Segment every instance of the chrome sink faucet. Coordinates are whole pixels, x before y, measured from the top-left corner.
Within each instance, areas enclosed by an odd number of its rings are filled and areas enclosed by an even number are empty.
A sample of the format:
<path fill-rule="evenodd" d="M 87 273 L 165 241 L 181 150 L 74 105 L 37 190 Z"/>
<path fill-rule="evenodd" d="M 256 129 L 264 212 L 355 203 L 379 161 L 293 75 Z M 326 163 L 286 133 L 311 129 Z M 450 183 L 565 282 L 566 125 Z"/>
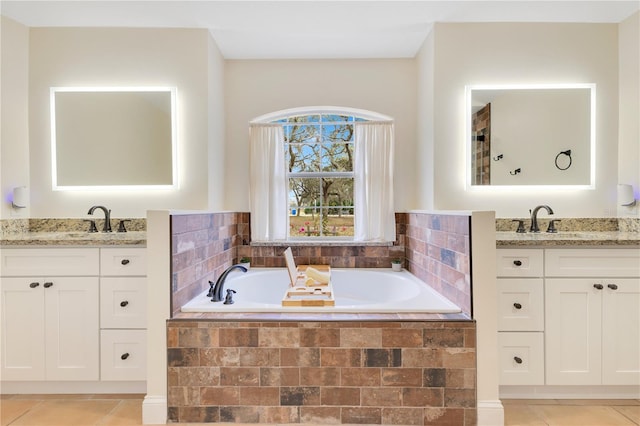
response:
<path fill-rule="evenodd" d="M 103 232 L 112 232 L 110 221 L 110 214 L 111 210 L 103 206 L 92 206 L 89 210 L 87 214 L 89 215 L 93 215 L 93 212 L 97 209 L 101 209 L 104 213 L 105 217 L 105 221 L 103 229 Z"/>
<path fill-rule="evenodd" d="M 540 232 L 537 221 L 537 217 L 538 211 L 542 208 L 546 209 L 546 210 L 549 215 L 553 215 L 554 213 L 552 209 L 549 206 L 545 205 L 540 205 L 536 207 L 535 207 L 531 213 L 531 221 L 530 232 L 534 233 L 538 233 Z"/>

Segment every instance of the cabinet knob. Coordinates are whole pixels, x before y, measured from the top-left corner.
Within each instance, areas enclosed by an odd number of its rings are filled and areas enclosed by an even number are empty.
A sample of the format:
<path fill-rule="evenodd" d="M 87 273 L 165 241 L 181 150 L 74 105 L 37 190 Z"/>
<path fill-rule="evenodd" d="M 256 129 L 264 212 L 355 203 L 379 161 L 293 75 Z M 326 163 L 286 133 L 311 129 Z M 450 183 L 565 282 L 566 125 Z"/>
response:
<path fill-rule="evenodd" d="M 514 260 L 513 263 L 516 266 L 520 266 L 522 265 L 522 261 L 518 260 Z"/>
<path fill-rule="evenodd" d="M 30 283 L 29 287 L 31 288 L 35 288 L 39 286 L 40 285 L 39 282 L 34 282 Z"/>
<path fill-rule="evenodd" d="M 517 303 L 515 303 L 512 305 L 516 308 L 514 309 L 518 309 L 518 310 L 522 308 L 522 305 L 521 304 L 516 302 Z"/>
<path fill-rule="evenodd" d="M 125 360 L 129 357 L 129 353 L 125 353 L 121 355 L 121 359 L 124 360 Z"/>
<path fill-rule="evenodd" d="M 122 259 L 121 262 L 122 265 L 126 265 L 130 263 L 130 260 L 128 259 Z"/>
<path fill-rule="evenodd" d="M 518 364 L 522 364 L 523 360 L 521 358 L 516 356 L 515 358 L 514 356 L 514 361 Z"/>
<path fill-rule="evenodd" d="M 45 282 L 43 286 L 46 288 L 49 288 L 53 286 L 53 282 Z"/>
<path fill-rule="evenodd" d="M 599 290 L 602 290 L 604 288 L 602 284 L 594 284 L 593 287 Z"/>
<path fill-rule="evenodd" d="M 125 300 L 126 301 L 121 301 L 120 304 L 121 307 L 126 307 L 129 303 L 129 302 Z"/>
<path fill-rule="evenodd" d="M 618 288 L 619 287 L 615 284 L 608 284 L 607 287 L 613 290 L 617 290 Z"/>

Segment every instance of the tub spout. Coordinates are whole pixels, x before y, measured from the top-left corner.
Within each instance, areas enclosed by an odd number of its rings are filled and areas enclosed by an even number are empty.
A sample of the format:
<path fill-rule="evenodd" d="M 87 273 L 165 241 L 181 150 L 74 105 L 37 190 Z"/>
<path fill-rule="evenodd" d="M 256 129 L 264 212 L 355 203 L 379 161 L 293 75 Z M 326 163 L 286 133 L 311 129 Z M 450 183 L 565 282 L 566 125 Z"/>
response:
<path fill-rule="evenodd" d="M 243 266 L 238 264 L 230 267 L 225 270 L 220 276 L 213 287 L 212 293 L 212 297 L 211 301 L 216 302 L 224 300 L 222 296 L 225 281 L 229 273 L 236 269 L 240 269 L 243 272 L 247 272 L 247 269 Z"/>

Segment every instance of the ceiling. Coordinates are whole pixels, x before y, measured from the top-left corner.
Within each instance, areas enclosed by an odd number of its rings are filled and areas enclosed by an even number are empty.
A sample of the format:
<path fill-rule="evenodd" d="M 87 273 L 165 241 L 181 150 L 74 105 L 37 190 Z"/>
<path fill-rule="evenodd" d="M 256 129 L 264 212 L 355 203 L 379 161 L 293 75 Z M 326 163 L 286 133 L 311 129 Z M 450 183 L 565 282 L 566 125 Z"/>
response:
<path fill-rule="evenodd" d="M 410 58 L 414 56 L 436 22 L 566 22 L 619 23 L 639 9 L 640 0 L 614 1 L 540 1 L 484 1 L 480 0 L 466 1 L 339 1 L 317 0 L 295 1 L 205 1 L 124 1 L 120 0 L 94 1 L 89 0 L 59 1 L 2 0 L 0 6 L 2 14 L 30 27 L 132 27 L 155 28 L 208 28 L 224 57 L 228 59 L 337 58 Z"/>

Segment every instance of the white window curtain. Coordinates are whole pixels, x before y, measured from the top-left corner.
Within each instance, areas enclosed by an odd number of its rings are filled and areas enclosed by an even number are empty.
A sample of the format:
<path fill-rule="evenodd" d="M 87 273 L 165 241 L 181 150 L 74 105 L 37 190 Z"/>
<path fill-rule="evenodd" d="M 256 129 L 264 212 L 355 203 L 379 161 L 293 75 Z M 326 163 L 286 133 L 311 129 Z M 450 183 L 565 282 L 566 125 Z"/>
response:
<path fill-rule="evenodd" d="M 281 125 L 251 123 L 250 128 L 250 181 L 251 237 L 252 241 L 269 241 L 286 240 L 287 232 L 287 184 L 284 148 L 284 138 L 283 129 Z"/>
<path fill-rule="evenodd" d="M 393 184 L 394 145 L 394 128 L 392 122 L 367 122 L 365 123 L 356 123 L 354 127 L 354 138 L 355 152 L 354 161 L 355 232 L 354 240 L 359 241 L 396 241 Z"/>

